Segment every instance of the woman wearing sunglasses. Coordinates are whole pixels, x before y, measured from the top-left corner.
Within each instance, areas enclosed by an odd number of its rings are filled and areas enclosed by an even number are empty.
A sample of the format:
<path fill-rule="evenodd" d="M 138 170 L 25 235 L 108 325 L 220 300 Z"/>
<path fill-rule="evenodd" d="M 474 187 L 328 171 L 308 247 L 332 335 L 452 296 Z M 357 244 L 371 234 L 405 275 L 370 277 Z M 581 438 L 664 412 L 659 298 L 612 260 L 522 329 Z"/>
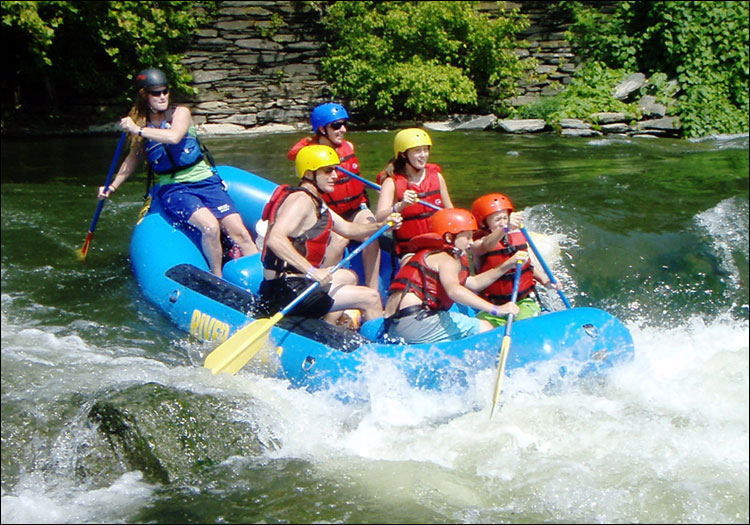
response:
<path fill-rule="evenodd" d="M 192 224 L 200 233 L 202 248 L 211 272 L 221 278 L 222 272 L 221 231 L 225 232 L 240 249 L 243 255 L 251 255 L 258 251 L 221 179 L 207 160 L 198 141 L 190 110 L 184 106 L 170 106 L 167 76 L 160 69 L 150 68 L 140 72 L 135 78 L 136 100 L 128 115 L 120 120 L 120 127 L 129 134 L 130 150 L 109 187 L 99 187 L 99 199 L 108 198 L 135 170 L 144 155 L 150 171 L 156 174 L 159 185 L 158 198 L 163 209 L 174 221 Z"/>
<path fill-rule="evenodd" d="M 359 163 L 352 143 L 343 138 L 347 130 L 346 123 L 350 116 L 342 105 L 335 103 L 326 103 L 316 106 L 312 111 L 310 120 L 315 136 L 305 137 L 295 144 L 287 154 L 288 160 L 295 160 L 298 152 L 304 147 L 315 144 L 328 146 L 335 150 L 340 160 L 340 166 L 356 175 L 360 175 Z M 348 221 L 360 224 L 367 224 L 375 222 L 374 215 L 370 209 L 364 183 L 338 170 L 333 192 L 322 194 L 323 201 L 339 215 Z M 379 290 L 380 250 L 377 243 L 373 243 L 363 250 L 362 256 L 365 275 L 365 285 L 375 290 Z M 335 234 L 331 237 L 326 253 L 325 263 L 330 266 L 335 264 L 341 260 L 350 240 Z"/>

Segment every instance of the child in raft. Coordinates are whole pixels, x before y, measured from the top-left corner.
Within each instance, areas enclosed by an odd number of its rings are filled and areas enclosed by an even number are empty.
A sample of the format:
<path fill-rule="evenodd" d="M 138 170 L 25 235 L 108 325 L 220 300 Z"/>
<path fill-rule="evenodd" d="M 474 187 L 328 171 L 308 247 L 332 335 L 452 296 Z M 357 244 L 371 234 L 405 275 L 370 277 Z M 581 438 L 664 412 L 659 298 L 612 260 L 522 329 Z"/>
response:
<path fill-rule="evenodd" d="M 472 246 L 472 254 L 475 259 L 477 273 L 502 265 L 516 253 L 521 250 L 528 251 L 528 245 L 522 231 L 518 229 L 522 223 L 523 218 L 520 212 L 515 212 L 511 201 L 505 195 L 498 193 L 490 193 L 475 200 L 472 206 L 472 212 L 480 229 L 479 234 Z M 533 254 L 529 252 L 530 257 L 522 267 L 516 303 L 519 311 L 514 319 L 519 320 L 539 315 L 541 311 L 540 305 L 530 294 L 535 291 L 535 284 L 539 283 L 549 289 L 560 290 L 560 283 L 552 283 L 541 268 Z M 481 292 L 483 298 L 496 305 L 503 305 L 511 300 L 515 273 L 514 267 Z M 507 317 L 502 317 L 486 312 L 481 312 L 476 316 L 489 322 L 494 326 L 503 326 L 507 321 Z"/>

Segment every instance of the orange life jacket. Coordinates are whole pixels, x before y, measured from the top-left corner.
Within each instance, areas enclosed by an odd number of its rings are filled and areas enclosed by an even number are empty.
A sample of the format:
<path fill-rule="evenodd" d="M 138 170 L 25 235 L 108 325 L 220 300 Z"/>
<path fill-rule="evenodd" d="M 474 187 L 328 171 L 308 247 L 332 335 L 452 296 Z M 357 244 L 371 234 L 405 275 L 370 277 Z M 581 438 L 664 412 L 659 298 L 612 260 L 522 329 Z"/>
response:
<path fill-rule="evenodd" d="M 498 266 L 508 260 L 516 252 L 520 250 L 528 250 L 528 246 L 522 232 L 516 231 L 509 233 L 507 237 L 502 238 L 493 249 L 484 255 L 481 267 L 480 273 Z M 515 267 L 482 291 L 482 297 L 496 305 L 501 305 L 511 300 L 515 273 Z M 530 295 L 534 288 L 533 267 L 528 259 L 521 269 L 521 274 L 518 292 L 517 301 Z"/>
<path fill-rule="evenodd" d="M 454 302 L 447 294 L 439 279 L 439 273 L 427 266 L 426 259 L 429 255 L 441 252 L 449 253 L 460 261 L 461 267 L 459 274 L 459 283 L 464 286 L 470 274 L 468 259 L 465 254 L 458 255 L 455 247 L 447 243 L 435 233 L 429 233 L 418 236 L 411 240 L 408 253 L 415 252 L 414 256 L 398 271 L 389 289 L 389 293 L 400 291 L 404 293 L 413 292 L 422 300 L 424 306 L 431 310 L 448 310 Z"/>
<path fill-rule="evenodd" d="M 406 248 L 409 241 L 418 235 L 431 232 L 431 217 L 437 210 L 419 203 L 414 203 L 400 211 L 403 221 L 401 227 L 393 232 L 396 242 L 396 252 L 399 256 L 405 253 L 412 253 Z M 440 181 L 438 176 L 441 168 L 436 164 L 427 163 L 425 167 L 425 174 L 419 184 L 412 183 L 405 175 L 394 173 L 395 194 L 394 198 L 395 202 L 402 200 L 404 194 L 407 189 L 411 189 L 417 192 L 419 199 L 443 207 L 440 189 Z"/>
<path fill-rule="evenodd" d="M 302 191 L 315 201 L 317 208 L 317 215 L 318 219 L 314 226 L 298 237 L 289 237 L 290 241 L 298 252 L 314 266 L 319 267 L 323 260 L 331 231 L 332 223 L 331 215 L 326 204 L 319 198 L 303 187 L 292 187 L 285 184 L 277 187 L 263 211 L 262 219 L 267 220 L 269 225 L 266 237 L 268 237 L 275 222 L 278 211 L 286 198 L 294 192 Z M 265 242 L 261 258 L 264 268 L 284 274 L 288 272 L 299 273 L 298 269 L 290 268 L 287 262 L 279 258 Z"/>

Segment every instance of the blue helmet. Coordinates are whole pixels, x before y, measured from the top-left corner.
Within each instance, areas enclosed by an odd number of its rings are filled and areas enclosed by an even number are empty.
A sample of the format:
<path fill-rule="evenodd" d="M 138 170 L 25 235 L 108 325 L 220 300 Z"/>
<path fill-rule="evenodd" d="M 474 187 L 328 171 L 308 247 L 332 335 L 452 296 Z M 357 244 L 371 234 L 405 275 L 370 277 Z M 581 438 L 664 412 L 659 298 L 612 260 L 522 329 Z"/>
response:
<path fill-rule="evenodd" d="M 324 126 L 338 120 L 345 119 L 349 119 L 349 115 L 342 105 L 335 103 L 324 103 L 314 108 L 311 115 L 311 122 L 314 133 L 319 127 Z"/>

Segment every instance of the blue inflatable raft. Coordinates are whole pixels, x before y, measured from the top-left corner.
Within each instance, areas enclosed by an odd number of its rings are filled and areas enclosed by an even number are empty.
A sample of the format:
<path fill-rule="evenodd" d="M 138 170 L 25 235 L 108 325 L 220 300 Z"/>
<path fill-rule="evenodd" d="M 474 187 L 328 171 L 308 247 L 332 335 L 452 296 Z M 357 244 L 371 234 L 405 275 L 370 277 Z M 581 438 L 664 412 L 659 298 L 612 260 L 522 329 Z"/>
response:
<path fill-rule="evenodd" d="M 256 295 L 262 276 L 262 267 L 258 255 L 231 260 L 225 264 L 223 279 L 210 274 L 195 231 L 174 224 L 161 210 L 155 197 L 142 214 L 133 232 L 130 249 L 131 262 L 135 277 L 145 296 L 180 328 L 200 340 L 222 342 L 258 317 L 260 303 Z M 356 381 L 371 358 L 391 360 L 415 388 L 445 389 L 464 384 L 469 376 L 488 368 L 496 368 L 504 330 L 500 328 L 457 341 L 429 344 L 400 345 L 378 342 L 379 321 L 366 322 L 359 333 L 318 320 L 293 317 L 293 310 L 271 329 L 269 338 L 278 360 L 277 372 L 294 386 L 315 390 L 328 388 L 342 381 Z M 513 326 L 512 343 L 505 371 L 555 359 L 563 366 L 581 374 L 602 373 L 619 361 L 633 357 L 633 342 L 630 333 L 618 319 L 601 310 L 586 307 L 566 309 L 515 322 Z M 230 166 L 219 166 L 219 171 L 248 228 L 253 230 L 276 184 L 254 174 Z M 381 275 L 386 287 L 390 277 L 390 257 L 384 256 Z"/>

